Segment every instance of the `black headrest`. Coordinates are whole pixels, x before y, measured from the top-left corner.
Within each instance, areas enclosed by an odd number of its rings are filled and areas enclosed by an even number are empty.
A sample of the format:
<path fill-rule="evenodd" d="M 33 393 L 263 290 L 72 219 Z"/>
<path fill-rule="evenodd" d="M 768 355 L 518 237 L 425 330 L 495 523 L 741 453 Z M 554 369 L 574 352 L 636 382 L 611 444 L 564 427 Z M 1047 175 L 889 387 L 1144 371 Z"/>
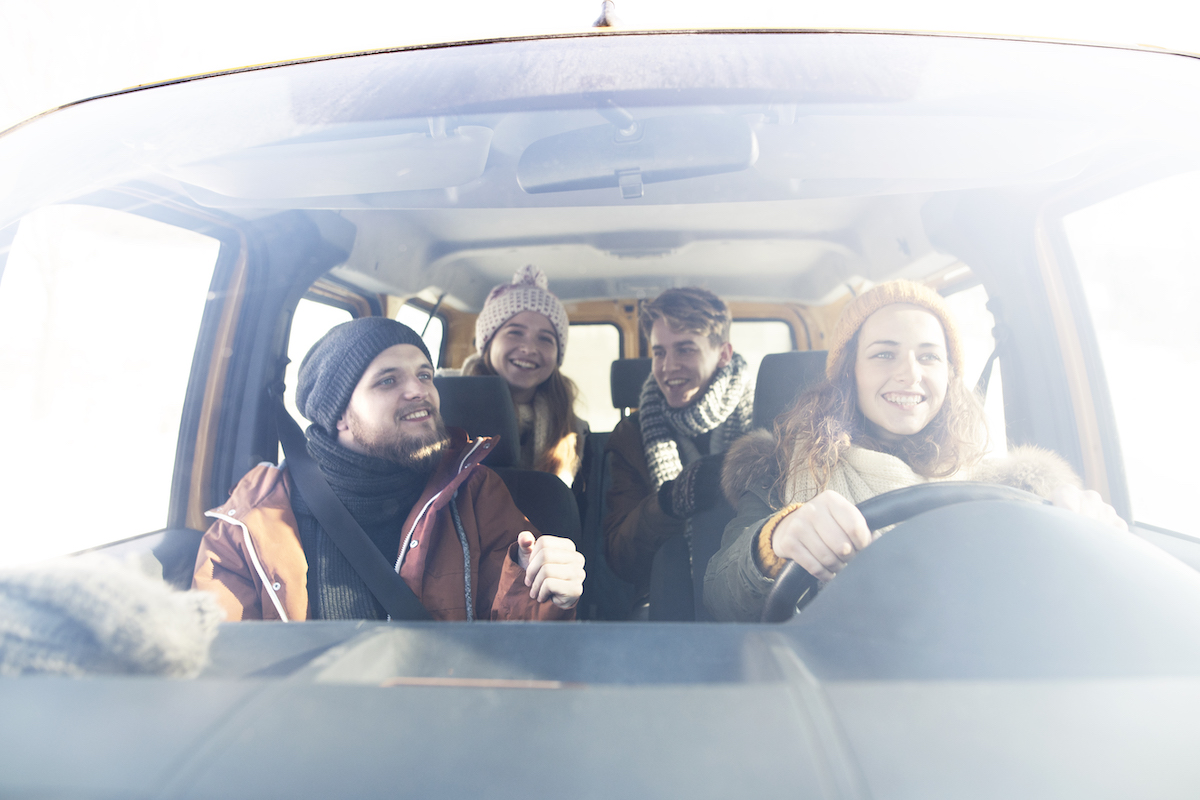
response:
<path fill-rule="evenodd" d="M 611 395 L 614 409 L 635 408 L 639 405 L 642 386 L 651 371 L 652 358 L 636 358 L 634 359 L 623 359 L 612 362 L 610 374 Z"/>
<path fill-rule="evenodd" d="M 761 428 L 772 429 L 776 417 L 789 407 L 799 394 L 824 380 L 827 350 L 814 351 L 796 351 L 766 355 L 760 364 L 756 384 L 753 413 L 753 426 Z"/>
<path fill-rule="evenodd" d="M 440 397 L 440 411 L 446 426 L 464 428 L 470 436 L 500 436 L 500 442 L 484 460 L 488 466 L 501 467 L 517 465 L 520 458 L 519 431 L 515 408 L 507 383 L 499 376 L 447 376 L 433 378 Z"/>
<path fill-rule="evenodd" d="M 579 506 L 571 489 L 555 474 L 531 470 L 497 467 L 495 471 L 504 482 L 518 509 L 542 532 L 570 539 L 578 544 L 582 538 Z"/>

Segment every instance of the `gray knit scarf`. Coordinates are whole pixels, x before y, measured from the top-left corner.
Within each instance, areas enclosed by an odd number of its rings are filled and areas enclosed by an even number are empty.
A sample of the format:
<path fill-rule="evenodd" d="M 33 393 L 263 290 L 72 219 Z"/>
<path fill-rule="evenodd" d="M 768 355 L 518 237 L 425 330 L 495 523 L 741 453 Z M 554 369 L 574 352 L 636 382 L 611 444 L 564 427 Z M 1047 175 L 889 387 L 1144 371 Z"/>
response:
<path fill-rule="evenodd" d="M 705 392 L 697 399 L 683 408 L 675 409 L 669 406 L 653 375 L 649 375 L 642 388 L 638 410 L 647 463 L 656 491 L 664 483 L 677 477 L 685 464 L 699 458 L 699 452 L 691 441 L 696 437 L 711 431 L 709 453 L 724 452 L 732 442 L 749 431 L 752 425 L 753 381 L 749 378 L 745 360 L 735 352 L 729 364 L 717 370 Z"/>
<path fill-rule="evenodd" d="M 318 426 L 314 425 L 307 430 L 308 451 L 320 467 L 334 493 L 390 563 L 396 562 L 405 520 L 427 484 L 429 474 L 381 458 L 357 453 L 340 445 Z M 312 514 L 297 491 L 291 497 L 302 546 L 309 564 L 308 583 L 310 619 L 387 619 L 387 613 Z"/>

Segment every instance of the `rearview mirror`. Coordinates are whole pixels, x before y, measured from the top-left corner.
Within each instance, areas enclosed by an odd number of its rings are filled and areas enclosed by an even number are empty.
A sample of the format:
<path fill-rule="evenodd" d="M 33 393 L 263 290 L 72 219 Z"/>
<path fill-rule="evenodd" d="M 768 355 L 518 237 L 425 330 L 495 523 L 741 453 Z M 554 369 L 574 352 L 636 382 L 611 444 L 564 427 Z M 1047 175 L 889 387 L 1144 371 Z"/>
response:
<path fill-rule="evenodd" d="M 758 154 L 757 141 L 747 122 L 739 116 L 707 114 L 657 117 L 643 120 L 632 119 L 623 127 L 617 124 L 606 124 L 562 133 L 535 141 L 524 150 L 517 167 L 518 182 L 526 193 L 536 193 L 619 187 L 627 200 L 642 196 L 642 185 L 744 170 L 754 164 Z"/>

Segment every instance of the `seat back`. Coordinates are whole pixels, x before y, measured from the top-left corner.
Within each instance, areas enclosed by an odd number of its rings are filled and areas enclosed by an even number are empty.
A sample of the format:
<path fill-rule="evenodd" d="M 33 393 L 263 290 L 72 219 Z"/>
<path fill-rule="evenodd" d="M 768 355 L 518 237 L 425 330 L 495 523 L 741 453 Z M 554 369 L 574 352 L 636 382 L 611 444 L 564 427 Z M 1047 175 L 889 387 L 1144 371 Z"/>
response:
<path fill-rule="evenodd" d="M 713 621 L 703 602 L 704 575 L 709 561 L 719 548 L 725 528 L 734 515 L 734 508 L 722 498 L 716 505 L 689 518 L 685 536 L 676 536 L 669 539 L 659 548 L 652 565 L 649 602 L 649 619 L 653 621 Z"/>
<path fill-rule="evenodd" d="M 635 408 L 639 405 L 642 386 L 651 372 L 652 358 L 634 358 L 613 361 L 610 370 L 610 379 L 611 395 L 614 408 L 621 409 Z"/>
<path fill-rule="evenodd" d="M 446 376 L 433 378 L 440 397 L 440 412 L 446 426 L 463 428 L 471 437 L 486 436 L 499 436 L 501 440 L 482 462 L 489 467 L 513 467 L 520 462 L 519 428 L 515 409 L 507 383 L 499 376 Z"/>
<path fill-rule="evenodd" d="M 607 564 L 603 522 L 607 512 L 607 495 L 611 482 L 611 457 L 604 451 L 610 434 L 606 432 L 591 432 L 587 438 L 581 472 L 585 479 L 585 490 L 580 499 L 583 533 L 581 548 L 587 563 L 587 585 L 577 613 L 580 619 L 603 620 L 627 620 L 634 598 L 634 587 L 615 574 Z M 614 360 L 610 369 L 611 398 L 614 408 L 625 410 L 638 407 L 642 387 L 651 369 L 651 358 Z"/>
<path fill-rule="evenodd" d="M 508 467 L 492 468 L 503 480 L 516 506 L 540 532 L 570 539 L 581 549 L 582 537 L 579 509 L 573 492 L 558 476 L 545 472 Z M 586 568 L 590 570 L 590 563 Z"/>
<path fill-rule="evenodd" d="M 649 616 L 651 620 L 662 621 L 712 620 L 703 603 L 703 581 L 708 562 L 719 548 L 725 528 L 736 512 L 723 497 L 717 505 L 687 519 L 687 537 L 676 537 L 666 542 L 655 556 L 651 576 Z M 753 420 L 754 427 L 772 428 L 776 417 L 787 409 L 801 393 L 824 379 L 826 351 L 795 351 L 766 355 L 761 363 L 756 384 Z"/>
<path fill-rule="evenodd" d="M 626 620 L 633 601 L 633 586 L 616 575 L 607 564 L 603 523 L 607 510 L 607 495 L 611 478 L 611 457 L 604 451 L 610 434 L 606 432 L 592 432 L 587 437 L 581 473 L 585 480 L 585 490 L 580 499 L 581 513 L 583 521 L 583 538 L 579 549 L 585 555 L 587 575 L 586 588 L 577 613 L 578 619 L 597 620 Z"/>
<path fill-rule="evenodd" d="M 753 413 L 753 425 L 757 428 L 772 429 L 776 418 L 788 408 L 801 393 L 824 380 L 827 351 L 796 351 L 766 355 L 760 364 L 756 384 Z"/>

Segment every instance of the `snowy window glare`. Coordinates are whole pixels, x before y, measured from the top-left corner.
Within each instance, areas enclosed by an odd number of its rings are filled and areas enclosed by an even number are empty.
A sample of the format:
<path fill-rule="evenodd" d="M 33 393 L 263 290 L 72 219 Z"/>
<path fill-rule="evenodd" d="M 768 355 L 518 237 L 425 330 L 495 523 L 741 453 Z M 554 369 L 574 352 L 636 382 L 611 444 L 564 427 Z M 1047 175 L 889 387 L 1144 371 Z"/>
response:
<path fill-rule="evenodd" d="M 995 348 L 993 329 L 995 325 L 994 318 L 986 306 L 988 298 L 984 286 L 980 285 L 945 297 L 958 325 L 963 346 L 963 380 L 968 388 L 973 389 L 977 386 L 984 367 Z M 989 453 L 998 456 L 1007 453 L 1006 429 L 1003 403 L 1002 360 L 998 359 L 993 366 L 987 386 L 984 407 L 989 436 Z"/>
<path fill-rule="evenodd" d="M 1192 172 L 1138 188 L 1067 216 L 1064 225 L 1083 282 L 1099 344 L 1116 417 L 1134 515 L 1136 521 L 1200 536 L 1193 513 L 1185 506 L 1200 477 L 1192 457 L 1200 446 L 1200 429 L 1186 422 L 1200 387 L 1200 316 L 1195 307 L 1200 288 L 1200 172 Z"/>
<path fill-rule="evenodd" d="M 434 367 L 440 367 L 440 356 L 444 334 L 444 322 L 442 318 L 431 314 L 428 310 L 412 304 L 404 304 L 399 310 L 396 317 L 397 321 L 409 326 L 420 334 L 427 348 L 434 359 Z"/>
<path fill-rule="evenodd" d="M 285 371 L 285 407 L 302 428 L 307 428 L 309 422 L 299 412 L 295 404 L 295 394 L 299 367 L 309 349 L 334 326 L 349 321 L 352 317 L 349 311 L 342 308 L 306 299 L 300 299 L 293 317 L 288 344 L 288 364 Z"/>
<path fill-rule="evenodd" d="M 157 530 L 165 527 L 183 403 L 199 328 L 220 246 L 215 239 L 130 214 L 89 206 L 52 206 L 23 218 L 0 276 L 0 415 L 10 421 L 0 465 L 0 502 L 6 510 L 0 534 L 0 565 L 33 561 Z M 137 502 L 122 501 L 134 492 Z"/>
<path fill-rule="evenodd" d="M 759 366 L 764 356 L 773 353 L 787 352 L 794 349 L 793 337 L 790 326 L 782 320 L 734 320 L 731 326 L 730 338 L 734 348 L 747 362 L 748 375 L 757 377 Z"/>
<path fill-rule="evenodd" d="M 596 432 L 611 431 L 621 419 L 621 412 L 612 406 L 610 372 L 611 363 L 621 357 L 621 338 L 619 328 L 610 324 L 572 324 L 569 329 L 568 345 L 561 371 L 575 383 L 579 391 L 575 408 L 577 415 L 588 422 L 590 429 Z"/>

